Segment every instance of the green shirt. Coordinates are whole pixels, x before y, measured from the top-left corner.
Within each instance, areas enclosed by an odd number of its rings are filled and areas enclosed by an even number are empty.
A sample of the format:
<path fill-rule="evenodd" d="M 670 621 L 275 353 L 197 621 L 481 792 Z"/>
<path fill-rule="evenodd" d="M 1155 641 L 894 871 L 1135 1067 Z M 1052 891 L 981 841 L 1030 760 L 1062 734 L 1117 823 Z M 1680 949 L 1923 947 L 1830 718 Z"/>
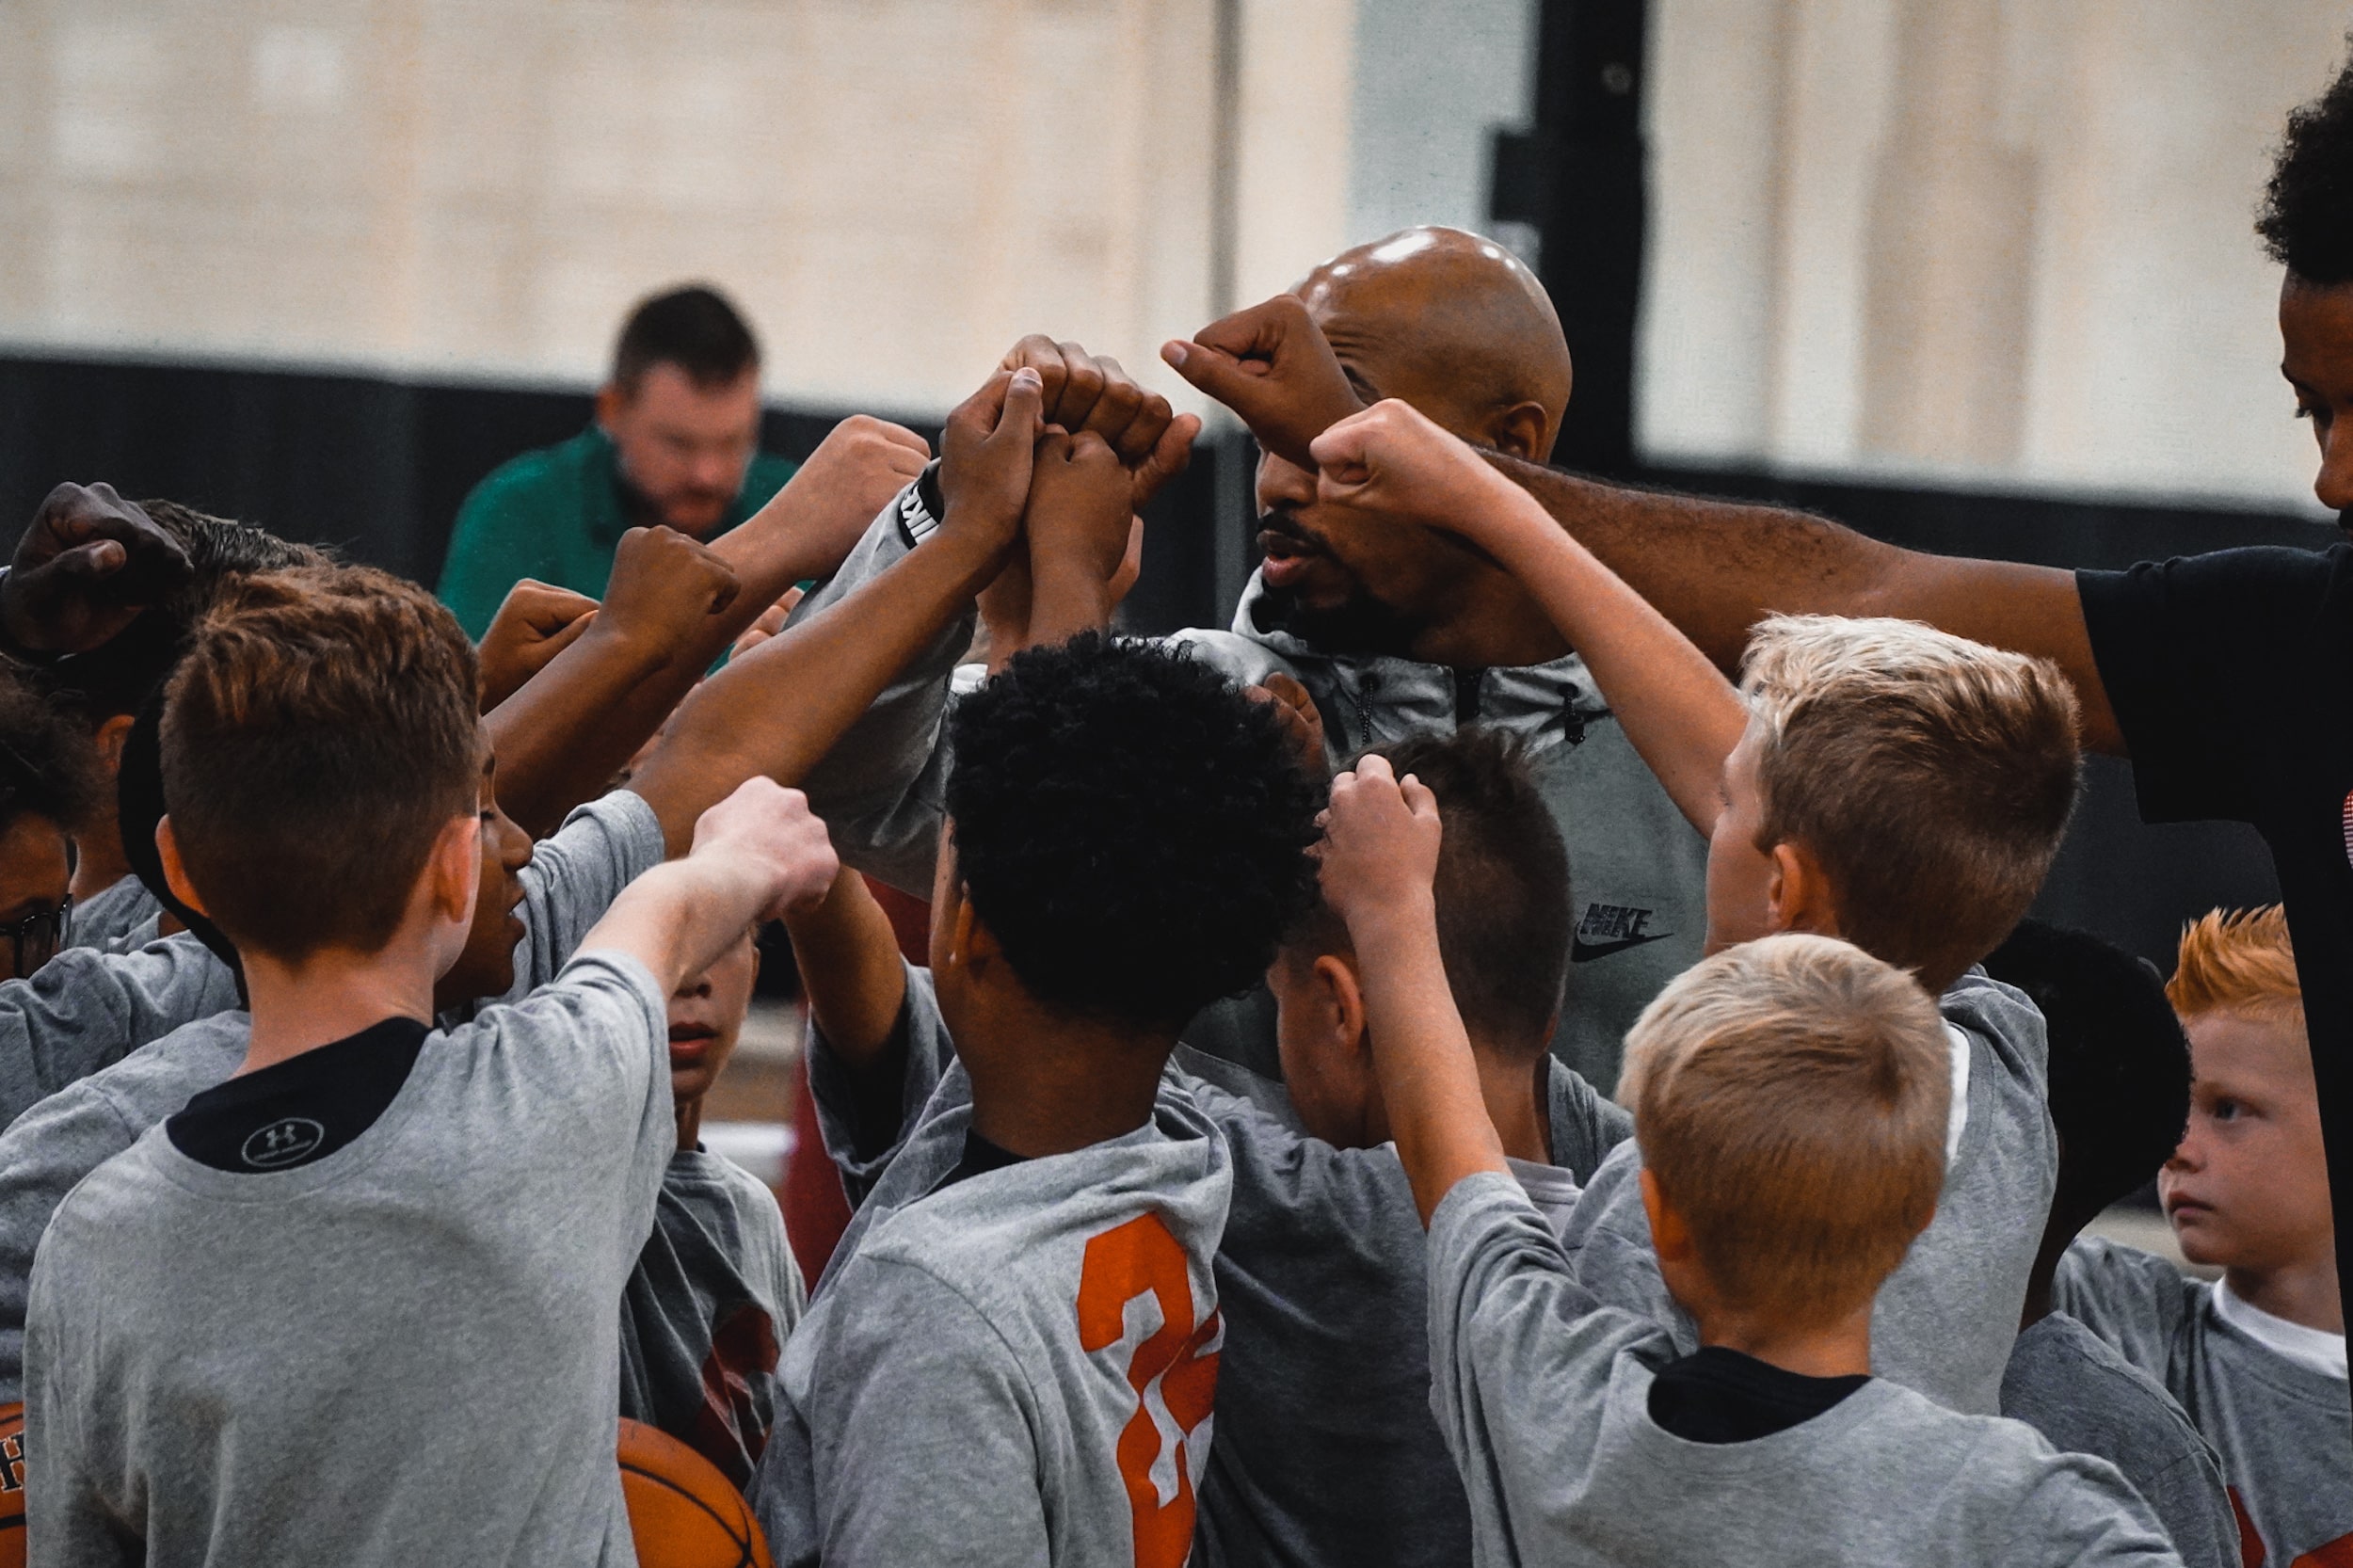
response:
<path fill-rule="evenodd" d="M 475 487 L 459 508 L 437 593 L 472 637 L 480 638 L 513 584 L 528 577 L 601 599 L 621 536 L 631 525 L 619 483 L 614 443 L 594 424 L 570 440 L 517 456 L 494 471 Z M 766 504 L 796 470 L 792 461 L 766 453 L 754 454 L 740 490 L 712 536 L 736 526 Z"/>

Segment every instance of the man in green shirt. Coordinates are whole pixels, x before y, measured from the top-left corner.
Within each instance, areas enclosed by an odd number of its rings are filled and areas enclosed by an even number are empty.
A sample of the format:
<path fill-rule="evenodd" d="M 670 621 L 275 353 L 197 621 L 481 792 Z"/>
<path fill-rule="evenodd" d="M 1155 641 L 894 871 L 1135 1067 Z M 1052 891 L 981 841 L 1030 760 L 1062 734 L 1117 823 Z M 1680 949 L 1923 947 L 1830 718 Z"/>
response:
<path fill-rule="evenodd" d="M 631 526 L 664 524 L 706 542 L 743 521 L 767 502 L 795 471 L 792 461 L 758 451 L 760 412 L 758 345 L 744 319 L 711 288 L 691 285 L 650 297 L 633 310 L 619 337 L 612 376 L 597 395 L 596 424 L 567 442 L 517 456 L 479 482 L 459 509 L 438 591 L 470 635 L 479 639 L 512 585 L 526 576 L 600 599 L 603 594 L 620 536 Z"/>

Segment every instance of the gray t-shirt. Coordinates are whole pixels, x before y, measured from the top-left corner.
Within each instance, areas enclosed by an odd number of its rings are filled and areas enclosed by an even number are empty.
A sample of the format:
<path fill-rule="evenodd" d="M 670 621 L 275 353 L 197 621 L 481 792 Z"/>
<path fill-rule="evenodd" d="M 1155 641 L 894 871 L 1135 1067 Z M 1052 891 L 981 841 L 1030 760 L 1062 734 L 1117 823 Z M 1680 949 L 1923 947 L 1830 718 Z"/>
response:
<path fill-rule="evenodd" d="M 1225 1331 L 1208 1470 L 1200 1487 L 1196 1564 L 1460 1564 L 1470 1552 L 1469 1519 L 1459 1480 L 1430 1415 L 1423 1232 L 1408 1181 L 1392 1147 L 1341 1149 L 1300 1132 L 1281 1085 L 1179 1048 L 1176 1079 L 1227 1142 L 1233 1167 L 1233 1202 L 1214 1265 Z M 1566 1182 L 1589 1174 L 1630 1130 L 1630 1118 L 1557 1060 L 1547 1063 L 1551 1144 L 1560 1165 L 1536 1168 Z M 897 1044 L 905 1049 L 898 1139 L 936 1100 L 956 1059 L 925 971 L 910 967 Z M 864 1192 L 899 1145 L 863 1163 L 855 1156 L 860 1138 L 850 1079 L 819 1029 L 809 1030 L 809 1064 L 821 1128 L 854 1195 Z"/>
<path fill-rule="evenodd" d="M 239 1006 L 228 971 L 189 936 L 161 944 L 168 952 L 141 955 L 139 966 L 90 959 L 101 976 L 140 971 L 169 955 L 175 976 L 217 976 L 219 989 L 195 996 L 218 1004 L 42 1099 L 0 1134 L 0 1403 L 22 1398 L 22 1337 L 27 1290 L 37 1246 L 57 1207 L 86 1175 L 131 1146 L 196 1095 L 232 1077 L 245 1055 L 250 1018 Z M 664 856 L 659 823 L 641 797 L 618 790 L 572 812 L 558 833 L 536 845 L 533 859 L 520 874 L 525 936 L 516 949 L 517 1000 L 551 981 L 623 887 Z M 151 1008 L 116 1032 L 125 1037 L 163 1020 L 162 1010 Z M 454 1028 L 472 1009 L 459 1009 L 441 1021 Z"/>
<path fill-rule="evenodd" d="M 665 840 L 658 816 L 642 797 L 624 788 L 573 808 L 556 833 L 535 843 L 531 859 L 519 877 L 523 897 L 519 912 L 526 931 L 515 951 L 515 981 L 502 1000 L 517 1000 L 546 984 L 560 970 L 623 888 L 665 858 Z"/>
<path fill-rule="evenodd" d="M 128 953 L 108 953 L 86 948 L 66 949 L 30 978 L 0 983 L 0 1126 L 13 1121 L 35 1103 L 181 1026 L 242 1005 L 233 975 L 192 935 L 181 933 Z"/>
<path fill-rule="evenodd" d="M 656 1427 L 701 1452 L 739 1488 L 747 1486 L 774 1425 L 774 1380 L 781 1346 L 802 1316 L 808 1296 L 776 1196 L 750 1174 L 720 1156 L 698 1148 L 678 1150 L 665 1170 L 650 1232 L 621 1297 L 620 1415 Z"/>
<path fill-rule="evenodd" d="M 1932 1222 L 1880 1291 L 1872 1318 L 1873 1357 L 1877 1372 L 1963 1414 L 1994 1414 L 2056 1179 L 2057 1149 L 2046 1111 L 2047 1054 L 2043 1019 L 2025 995 L 1973 969 L 1939 1000 L 1967 1079 L 1965 1107 Z M 1604 1162 L 1569 1220 L 1563 1241 L 1578 1279 L 1603 1301 L 1667 1326 L 1685 1353 L 1699 1348 L 1695 1328 L 1668 1294 L 1657 1266 L 1640 1193 L 1641 1151 L 1629 1142 Z"/>
<path fill-rule="evenodd" d="M 1077 1151 L 988 1169 L 955 1179 L 970 1123 L 969 1080 L 955 1064 L 865 1197 L 783 1358 L 778 1420 L 754 1485 L 754 1503 L 779 1568 L 823 1561 L 830 1568 L 920 1568 L 923 1565 L 1181 1565 L 1194 1533 L 1195 1498 L 1209 1443 L 1222 1324 L 1211 1264 L 1233 1190 L 1225 1141 L 1174 1079 L 1164 1079 L 1146 1127 Z"/>
<path fill-rule="evenodd" d="M 2353 1561 L 2353 1415 L 2345 1378 L 2314 1368 L 2267 1347 L 2233 1321 L 2217 1286 L 2185 1277 L 2166 1259 L 2100 1239 L 2084 1239 L 2063 1256 L 2054 1288 L 2054 1304 L 2073 1316 L 2167 1387 L 2218 1454 L 2225 1481 L 2240 1514 L 2249 1564 Z"/>
<path fill-rule="evenodd" d="M 2156 1568 L 2180 1562 L 2146 1504 L 2105 1460 L 2057 1452 L 2020 1422 L 1954 1414 L 1901 1385 L 1875 1377 L 1823 1414 L 1767 1437 L 1720 1445 L 1677 1438 L 1650 1418 L 1647 1400 L 1656 1370 L 1678 1352 L 1656 1324 L 1603 1306 L 1573 1278 L 1557 1242 L 1521 1189 L 1501 1174 L 1479 1173 L 1455 1185 L 1432 1218 L 1430 1324 L 1433 1409 L 1470 1496 L 1478 1564 L 1589 1565 L 1626 1568 L 1708 1563 L 1799 1568 L 1938 1568 L 2128 1564 Z"/>
<path fill-rule="evenodd" d="M 188 1159 L 159 1126 L 81 1182 L 54 1217 L 34 1271 L 26 1339 L 28 1544 L 42 1563 L 410 1564 L 423 1561 L 628 1565 L 635 1560 L 612 1448 L 618 1391 L 617 1299 L 648 1231 L 675 1134 L 665 1053 L 667 996 L 640 963 L 619 952 L 587 952 L 541 993 L 426 1039 L 404 1087 L 379 1119 L 353 1143 L 310 1164 L 258 1175 L 224 1172 Z"/>
<path fill-rule="evenodd" d="M 74 904 L 71 916 L 70 946 L 109 952 L 128 952 L 155 938 L 163 905 L 136 874 L 126 874 L 88 899 Z"/>
<path fill-rule="evenodd" d="M 2032 1426 L 2058 1451 L 2092 1454 L 2114 1464 L 2154 1511 L 2188 1568 L 2241 1568 L 2240 1540 L 2217 1458 L 2181 1408 L 2158 1383 L 2070 1315 L 2055 1310 L 2020 1333 L 2002 1386 L 2002 1415 Z"/>

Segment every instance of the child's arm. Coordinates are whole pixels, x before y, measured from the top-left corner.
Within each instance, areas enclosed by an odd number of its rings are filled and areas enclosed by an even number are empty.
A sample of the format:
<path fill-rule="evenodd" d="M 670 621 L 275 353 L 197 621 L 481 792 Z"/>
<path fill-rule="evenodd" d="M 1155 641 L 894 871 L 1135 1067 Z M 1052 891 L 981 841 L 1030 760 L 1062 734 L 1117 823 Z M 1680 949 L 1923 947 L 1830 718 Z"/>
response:
<path fill-rule="evenodd" d="M 574 806 L 600 792 L 687 691 L 708 663 L 713 634 L 742 617 L 730 612 L 745 602 L 733 571 L 711 549 L 668 528 L 634 528 L 620 539 L 605 600 L 575 639 L 486 715 L 485 725 L 498 760 L 498 795 L 504 810 L 536 839 L 549 835 Z"/>
<path fill-rule="evenodd" d="M 843 867 L 822 901 L 790 912 L 786 921 L 812 1019 L 830 1051 L 856 1073 L 897 1080 L 898 1063 L 885 1060 L 906 996 L 905 969 L 894 931 L 859 873 Z"/>
<path fill-rule="evenodd" d="M 665 995 L 708 968 L 741 938 L 746 926 L 823 896 L 840 868 L 822 823 L 809 812 L 805 797 L 765 779 L 753 777 L 707 811 L 696 823 L 691 850 L 684 857 L 652 869 L 624 890 L 582 942 L 581 952 L 623 952 L 645 965 Z"/>
<path fill-rule="evenodd" d="M 1394 1137 L 1425 1225 L 1456 1182 L 1482 1170 L 1509 1174 L 1502 1148 L 1488 1116 L 1470 1047 L 1445 973 L 1437 937 L 1433 888 L 1442 830 L 1433 795 L 1411 775 L 1400 782 L 1384 758 L 1369 756 L 1333 781 L 1320 871 L 1325 900 L 1346 923 L 1357 957 L 1373 1059 Z"/>
<path fill-rule="evenodd" d="M 1315 440 L 1320 497 L 1326 502 L 1455 532 L 1492 556 L 1537 600 L 1565 639 L 1579 652 L 1634 746 L 1693 826 L 1709 833 L 1721 809 L 1721 767 L 1748 722 L 1744 703 L 1713 664 L 1663 616 L 1560 527 L 1525 490 L 1511 483 L 1465 444 L 1403 403 L 1391 400 L 1334 424 Z"/>
<path fill-rule="evenodd" d="M 796 581 L 831 570 L 872 519 L 926 462 L 929 449 L 916 434 L 868 416 L 853 416 L 837 426 L 780 491 L 752 518 L 708 547 L 667 529 L 633 529 L 621 539 L 603 604 L 584 632 L 485 719 L 500 760 L 502 805 L 528 832 L 544 837 L 573 806 L 599 793 L 670 714 L 717 657 Z M 672 835 L 674 849 L 693 824 L 690 813 Z"/>
<path fill-rule="evenodd" d="M 1141 523 L 1130 511 L 1132 482 L 1117 453 L 1100 437 L 1083 430 L 1074 437 L 1050 432 L 1038 445 L 1025 516 L 1031 583 L 1025 646 L 1047 646 L 1063 642 L 1083 631 L 1107 629 L 1112 610 L 1133 581 L 1141 552 Z M 992 645 L 991 664 L 1000 662 Z"/>
<path fill-rule="evenodd" d="M 760 776 L 796 784 L 903 669 L 936 637 L 995 576 L 1014 544 L 1029 486 L 1040 396 L 1035 372 L 1000 374 L 950 417 L 941 478 L 947 514 L 935 536 L 822 616 L 787 629 L 706 681 L 680 707 L 668 733 L 630 786 L 653 807 L 674 849 L 681 846 L 699 813 L 746 777 Z"/>

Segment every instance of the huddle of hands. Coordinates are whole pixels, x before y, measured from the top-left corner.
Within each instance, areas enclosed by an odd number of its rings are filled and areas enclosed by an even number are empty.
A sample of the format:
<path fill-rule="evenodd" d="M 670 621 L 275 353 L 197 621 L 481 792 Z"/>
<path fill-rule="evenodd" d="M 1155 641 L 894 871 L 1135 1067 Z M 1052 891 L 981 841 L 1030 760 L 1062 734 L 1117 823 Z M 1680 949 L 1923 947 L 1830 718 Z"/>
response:
<path fill-rule="evenodd" d="M 979 604 L 992 667 L 1023 648 L 1102 627 L 1139 574 L 1144 504 L 1185 468 L 1202 423 L 1137 383 L 1116 360 L 1039 334 L 1023 338 L 944 424 L 939 479 L 945 512 L 937 537 L 981 561 Z M 831 575 L 882 509 L 930 463 L 930 446 L 914 430 L 859 414 L 837 424 L 768 506 L 714 545 L 662 526 L 624 534 L 603 601 L 532 579 L 516 584 L 481 643 L 482 711 L 488 713 L 591 632 L 641 652 L 648 665 L 717 655 L 704 633 L 732 608 L 749 578 L 787 582 Z M 1231 409 L 1267 450 L 1318 474 L 1319 503 L 1401 524 L 1457 528 L 1482 488 L 1510 485 L 1467 446 L 1401 402 L 1366 406 L 1302 300 L 1286 293 L 1162 346 L 1162 359 L 1196 388 Z M 107 485 L 64 485 L 46 497 L 0 584 L 0 641 L 19 655 L 49 659 L 98 647 L 188 582 L 193 568 L 181 544 Z M 1435 856 L 1437 817 L 1417 783 L 1399 784 L 1378 760 L 1335 782 L 1329 856 L 1348 842 L 1379 843 L 1411 886 L 1413 866 Z M 1279 673 L 1251 694 L 1273 708 L 1313 772 L 1326 767 L 1321 719 L 1304 688 Z M 770 604 L 733 642 L 739 653 L 780 631 L 797 589 Z M 1428 836 L 1428 854 L 1395 857 L 1416 832 Z"/>

